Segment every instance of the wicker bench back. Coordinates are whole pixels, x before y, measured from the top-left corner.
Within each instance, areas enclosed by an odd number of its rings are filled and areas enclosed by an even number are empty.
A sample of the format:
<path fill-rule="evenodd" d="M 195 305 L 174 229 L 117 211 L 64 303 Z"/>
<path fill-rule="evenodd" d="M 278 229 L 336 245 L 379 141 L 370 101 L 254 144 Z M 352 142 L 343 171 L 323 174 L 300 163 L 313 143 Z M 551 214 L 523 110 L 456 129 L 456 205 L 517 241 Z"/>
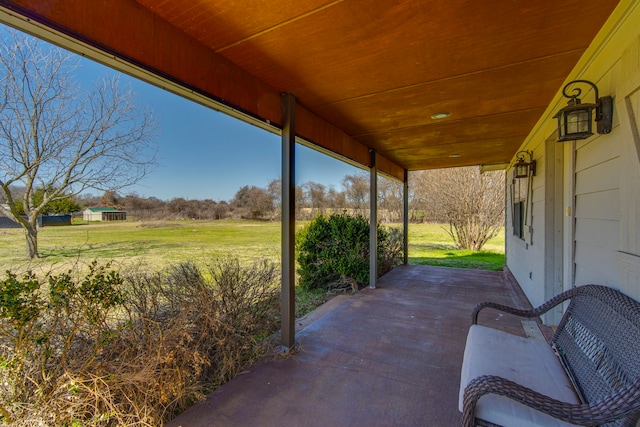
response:
<path fill-rule="evenodd" d="M 615 390 L 637 388 L 640 384 L 640 304 L 619 292 L 607 287 L 592 285 L 576 287 L 575 292 L 556 332 L 551 340 L 584 403 L 595 402 L 610 394 Z M 635 421 L 625 419 L 609 425 L 614 426 L 635 425 Z"/>

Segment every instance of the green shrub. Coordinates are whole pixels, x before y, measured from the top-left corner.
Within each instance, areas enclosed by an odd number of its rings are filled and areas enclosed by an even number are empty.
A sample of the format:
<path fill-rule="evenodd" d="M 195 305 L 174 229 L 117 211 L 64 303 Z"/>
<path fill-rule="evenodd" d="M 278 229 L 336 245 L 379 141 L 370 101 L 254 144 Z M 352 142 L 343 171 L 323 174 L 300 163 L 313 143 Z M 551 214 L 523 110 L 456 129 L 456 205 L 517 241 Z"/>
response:
<path fill-rule="evenodd" d="M 335 214 L 328 216 L 320 215 L 306 225 L 297 235 L 297 256 L 299 280 L 300 285 L 308 289 L 328 289 L 350 287 L 355 290 L 369 284 L 369 221 L 361 216 L 350 216 L 346 214 Z M 382 275 L 400 263 L 402 248 L 402 236 L 398 230 L 378 225 L 378 275 Z"/>

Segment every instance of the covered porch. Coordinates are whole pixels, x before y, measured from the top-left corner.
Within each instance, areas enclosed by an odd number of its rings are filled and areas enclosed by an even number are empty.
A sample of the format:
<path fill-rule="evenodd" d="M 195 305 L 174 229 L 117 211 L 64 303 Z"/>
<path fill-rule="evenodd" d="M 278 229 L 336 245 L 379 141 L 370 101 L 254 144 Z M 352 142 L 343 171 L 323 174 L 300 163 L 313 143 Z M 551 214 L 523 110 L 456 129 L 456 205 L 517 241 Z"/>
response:
<path fill-rule="evenodd" d="M 479 302 L 492 301 L 525 308 L 528 303 L 509 273 L 411 265 L 399 267 L 379 279 L 377 289 L 368 288 L 350 297 L 335 300 L 308 325 L 298 324 L 297 348 L 293 353 L 271 356 L 253 366 L 172 421 L 168 426 L 273 426 L 277 425 L 304 426 L 446 426 L 459 425 L 461 418 L 457 405 L 461 363 L 472 309 Z M 523 335 L 530 324 L 523 325 L 520 318 L 487 310 L 481 314 L 480 323 Z"/>
<path fill-rule="evenodd" d="M 281 136 L 282 298 L 282 345 L 295 346 L 295 219 L 296 145 L 303 144 L 369 171 L 370 223 L 377 223 L 378 175 L 403 183 L 405 254 L 406 264 L 410 171 L 476 165 L 485 170 L 506 169 L 513 178 L 512 167 L 524 153 L 538 168 L 527 169 L 525 195 L 507 198 L 507 263 L 530 299 L 537 304 L 570 287 L 595 281 L 619 286 L 632 295 L 638 295 L 637 187 L 639 142 L 636 122 L 638 93 L 637 29 L 640 13 L 637 0 L 571 1 L 561 4 L 547 0 L 532 5 L 505 0 L 489 4 L 459 0 L 447 2 L 310 0 L 299 2 L 276 0 L 267 7 L 239 1 L 125 0 L 103 2 L 0 0 L 0 21 L 201 104 Z M 597 81 L 608 95 L 619 89 L 616 118 L 624 131 L 611 132 L 616 150 L 600 149 L 608 145 L 555 144 L 554 113 L 567 102 L 560 88 L 575 79 Z M 590 269 L 605 252 L 607 269 Z M 581 235 L 595 224 L 607 232 Z M 370 254 L 375 254 L 376 234 L 370 233 Z M 606 224 L 594 223 L 593 206 L 606 207 L 594 217 Z M 509 210 L 516 206 L 527 215 L 509 216 Z M 370 272 L 377 272 L 376 256 L 370 257 Z M 575 192 L 588 196 L 579 201 Z M 369 286 L 376 287 L 374 273 Z"/>
<path fill-rule="evenodd" d="M 576 1 L 500 2 L 330 1 L 273 1 L 269 8 L 238 1 L 126 0 L 107 2 L 0 0 L 0 17 L 2 21 L 173 92 L 282 136 L 283 343 L 293 351 L 254 366 L 169 425 L 415 425 L 446 426 L 460 424 L 457 402 L 459 372 L 471 308 L 483 300 L 522 305 L 527 303 L 505 274 L 402 266 L 303 329 L 294 324 L 294 258 L 295 144 L 304 144 L 370 171 L 371 223 L 375 222 L 378 174 L 403 182 L 406 213 L 409 171 L 480 164 L 484 170 L 506 169 L 513 185 L 519 153 L 538 163 L 526 176 L 526 196 L 507 196 L 507 264 L 533 304 L 539 304 L 562 291 L 590 283 L 611 286 L 640 299 L 640 14 L 639 0 Z M 566 105 L 565 85 L 577 80 L 597 83 L 602 95 L 612 96 L 615 108 L 612 130 L 558 145 L 554 115 Z M 523 334 L 522 323 L 487 311 L 481 322 Z M 527 206 L 525 220 L 514 221 L 513 208 Z M 545 319 L 548 324 L 556 323 L 559 312 Z"/>

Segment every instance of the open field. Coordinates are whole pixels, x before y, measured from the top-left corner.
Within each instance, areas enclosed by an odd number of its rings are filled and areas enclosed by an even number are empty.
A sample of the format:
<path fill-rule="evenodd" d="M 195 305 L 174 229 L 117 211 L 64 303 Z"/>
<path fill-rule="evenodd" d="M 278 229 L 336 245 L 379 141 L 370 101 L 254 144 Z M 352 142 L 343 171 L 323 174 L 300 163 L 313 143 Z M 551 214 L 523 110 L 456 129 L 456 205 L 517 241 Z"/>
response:
<path fill-rule="evenodd" d="M 215 258 L 231 255 L 246 263 L 257 257 L 278 260 L 280 249 L 280 224 L 276 222 L 235 221 L 231 220 L 213 221 L 187 221 L 119 222 L 79 224 L 68 227 L 46 227 L 39 230 L 39 247 L 41 258 L 30 263 L 24 258 L 25 240 L 21 229 L 0 230 L 0 266 L 3 270 L 28 266 L 37 270 L 55 264 L 82 263 L 94 260 L 112 260 L 125 265 L 143 265 L 147 268 L 158 268 L 187 261 L 202 262 Z"/>
<path fill-rule="evenodd" d="M 504 264 L 504 229 L 494 238 L 489 241 L 480 252 L 474 252 L 467 250 L 458 250 L 444 229 L 445 225 L 433 224 L 409 224 L 409 264 L 430 265 L 460 268 L 471 268 L 489 270 L 501 270 Z"/>
<path fill-rule="evenodd" d="M 136 265 L 159 269 L 168 265 L 188 261 L 205 262 L 211 259 L 230 255 L 248 263 L 257 258 L 266 258 L 279 262 L 280 244 L 280 223 L 236 220 L 204 221 L 186 221 L 120 222 L 78 224 L 68 227 L 45 227 L 39 231 L 39 246 L 41 259 L 29 262 L 25 257 L 25 241 L 22 229 L 0 229 L 0 270 L 21 270 L 28 267 L 36 271 L 48 271 L 55 265 L 58 269 L 79 262 L 83 264 L 95 260 L 111 260 L 126 266 Z M 504 261 L 504 235 L 500 234 L 486 246 L 486 252 L 476 253 L 457 250 L 442 227 L 436 224 L 409 224 L 409 251 L 410 263 L 469 268 L 500 269 Z"/>

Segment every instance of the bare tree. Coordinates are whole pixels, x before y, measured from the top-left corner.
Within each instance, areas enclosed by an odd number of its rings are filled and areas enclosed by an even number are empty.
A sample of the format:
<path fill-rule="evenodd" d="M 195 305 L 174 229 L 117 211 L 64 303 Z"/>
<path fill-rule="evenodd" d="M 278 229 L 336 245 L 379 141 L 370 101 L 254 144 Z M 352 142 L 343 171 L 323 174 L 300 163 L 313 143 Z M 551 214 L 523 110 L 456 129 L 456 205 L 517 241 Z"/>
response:
<path fill-rule="evenodd" d="M 390 179 L 383 177 L 379 177 L 378 182 L 378 200 L 379 214 L 381 214 L 380 220 L 388 223 L 401 221 L 404 207 L 403 204 L 403 187 L 401 183 L 393 181 Z"/>
<path fill-rule="evenodd" d="M 25 229 L 28 258 L 38 257 L 37 218 L 44 207 L 53 200 L 70 196 L 91 188 L 103 191 L 120 189 L 135 183 L 144 177 L 155 163 L 155 153 L 150 144 L 156 132 L 156 124 L 150 111 L 142 105 L 135 104 L 132 90 L 122 88 L 117 77 L 109 76 L 96 82 L 92 90 L 85 91 L 74 82 L 73 73 L 80 63 L 71 54 L 15 31 L 4 31 L 1 37 L 0 48 L 0 187 L 7 201 L 5 207 L 0 206 L 0 212 L 17 222 Z M 25 188 L 24 196 L 18 198 L 10 189 L 18 184 Z M 38 188 L 47 190 L 40 202 L 34 202 L 34 193 Z M 18 215 L 17 205 L 22 205 L 25 217 Z"/>
<path fill-rule="evenodd" d="M 343 178 L 342 183 L 343 189 L 348 206 L 360 212 L 366 211 L 368 209 L 369 197 L 369 176 L 365 173 L 356 173 L 351 175 L 347 175 Z"/>
<path fill-rule="evenodd" d="M 324 214 L 327 207 L 327 191 L 326 187 L 322 184 L 310 181 L 304 184 L 302 188 L 306 190 L 308 201 L 309 199 L 311 210 L 312 215 Z"/>
<path fill-rule="evenodd" d="M 254 186 L 244 186 L 239 189 L 231 203 L 231 207 L 239 213 L 241 217 L 252 219 L 270 219 L 273 215 L 275 209 L 273 197 L 268 190 Z"/>
<path fill-rule="evenodd" d="M 426 210 L 426 219 L 447 222 L 449 226 L 447 231 L 458 247 L 463 249 L 480 250 L 488 240 L 496 236 L 500 229 L 504 224 L 504 171 L 487 172 L 480 174 L 480 167 L 464 167 L 460 168 L 441 169 L 413 172 L 411 178 L 413 185 L 413 206 Z"/>
<path fill-rule="evenodd" d="M 333 210 L 346 208 L 346 200 L 344 192 L 338 192 L 333 186 L 329 186 L 327 194 L 328 207 Z"/>
<path fill-rule="evenodd" d="M 281 178 L 276 178 L 271 180 L 267 186 L 267 190 L 268 194 L 272 197 L 275 209 L 280 211 L 281 207 Z"/>
<path fill-rule="evenodd" d="M 213 219 L 221 219 L 226 218 L 229 216 L 230 208 L 227 202 L 225 201 L 221 201 L 216 204 L 213 214 Z"/>
<path fill-rule="evenodd" d="M 104 207 L 114 208 L 117 209 L 121 209 L 121 197 L 114 191 L 110 190 L 105 192 L 100 199 L 100 204 Z"/>

